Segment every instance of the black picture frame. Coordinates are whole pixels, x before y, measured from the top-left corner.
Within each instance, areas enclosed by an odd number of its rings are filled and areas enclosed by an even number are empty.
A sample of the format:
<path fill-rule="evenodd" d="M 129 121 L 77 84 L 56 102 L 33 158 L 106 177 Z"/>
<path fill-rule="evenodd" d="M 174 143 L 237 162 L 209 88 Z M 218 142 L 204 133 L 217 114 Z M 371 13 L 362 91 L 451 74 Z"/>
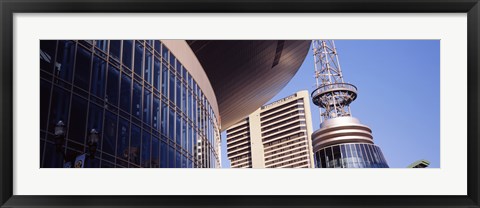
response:
<path fill-rule="evenodd" d="M 168 207 L 172 206 L 185 207 L 197 206 L 202 207 L 228 206 L 241 207 L 367 207 L 375 206 L 412 207 L 480 207 L 479 182 L 479 132 L 478 128 L 479 108 L 479 49 L 479 21 L 480 5 L 478 0 L 417 0 L 413 1 L 385 0 L 381 1 L 371 0 L 303 0 L 299 1 L 291 0 L 224 1 L 216 0 L 139 0 L 92 0 L 88 1 L 76 0 L 71 1 L 63 0 L 0 0 L 1 19 L 0 54 L 1 71 L 0 92 L 0 112 L 1 116 L 0 141 L 0 207 L 118 207 Z M 13 140 L 13 91 L 13 13 L 66 13 L 114 13 L 118 12 L 137 13 L 147 13 L 160 12 L 169 13 L 210 12 L 214 13 L 223 12 L 255 13 L 259 12 L 276 13 L 317 13 L 322 12 L 337 13 L 467 13 L 468 37 L 468 157 L 468 194 L 464 196 L 314 196 L 35 196 L 13 195 L 13 152 L 12 148 Z"/>

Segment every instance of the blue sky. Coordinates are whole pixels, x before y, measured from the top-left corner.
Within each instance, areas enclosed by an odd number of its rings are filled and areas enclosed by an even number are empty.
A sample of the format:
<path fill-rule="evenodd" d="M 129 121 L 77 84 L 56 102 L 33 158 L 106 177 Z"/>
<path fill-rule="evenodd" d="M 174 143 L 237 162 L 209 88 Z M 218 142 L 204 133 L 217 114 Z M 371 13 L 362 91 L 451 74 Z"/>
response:
<path fill-rule="evenodd" d="M 358 89 L 358 97 L 351 105 L 351 114 L 372 129 L 375 143 L 381 148 L 391 168 L 404 168 L 416 160 L 423 159 L 430 161 L 430 168 L 440 168 L 440 40 L 336 40 L 335 42 L 345 82 L 355 84 Z M 311 93 L 314 89 L 314 67 L 312 50 L 310 49 L 308 55 L 295 76 L 269 103 L 305 89 Z M 311 103 L 311 108 L 313 131 L 319 129 L 320 121 L 318 107 Z M 226 152 L 225 132 L 222 132 L 222 167 L 230 167 Z"/>

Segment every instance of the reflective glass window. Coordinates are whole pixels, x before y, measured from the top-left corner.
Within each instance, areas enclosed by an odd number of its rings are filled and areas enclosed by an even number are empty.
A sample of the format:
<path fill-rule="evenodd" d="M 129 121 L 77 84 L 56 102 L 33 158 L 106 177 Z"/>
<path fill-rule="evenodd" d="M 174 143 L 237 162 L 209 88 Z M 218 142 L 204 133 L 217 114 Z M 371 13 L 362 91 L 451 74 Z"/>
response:
<path fill-rule="evenodd" d="M 144 90 L 144 97 L 143 114 L 143 121 L 147 124 L 151 124 L 151 107 L 152 93 L 148 90 Z"/>
<path fill-rule="evenodd" d="M 183 118 L 182 120 L 182 135 L 181 133 L 182 143 L 181 141 L 182 147 L 183 149 L 187 149 L 187 136 L 188 138 L 187 131 L 187 125 L 185 120 Z"/>
<path fill-rule="evenodd" d="M 341 167 L 340 160 L 341 162 L 341 156 L 340 147 L 337 145 L 332 147 L 333 153 L 334 165 L 336 167 Z"/>
<path fill-rule="evenodd" d="M 193 154 L 193 143 L 194 145 L 193 136 L 193 130 L 191 125 L 188 125 L 188 135 L 187 146 L 188 150 L 187 151 L 191 154 Z"/>
<path fill-rule="evenodd" d="M 103 51 L 107 51 L 108 43 L 108 41 L 106 40 L 96 40 L 95 42 L 95 46 L 99 48 L 99 49 Z"/>
<path fill-rule="evenodd" d="M 168 107 L 166 103 L 162 102 L 162 110 L 161 117 L 162 115 L 161 124 L 161 133 L 166 136 L 169 134 L 167 134 L 168 126 Z"/>
<path fill-rule="evenodd" d="M 170 83 L 169 90 L 170 90 L 169 93 L 169 99 L 171 102 L 175 102 L 175 87 L 176 89 L 175 82 L 175 75 L 170 72 L 170 80 L 169 85 Z"/>
<path fill-rule="evenodd" d="M 159 40 L 155 40 L 154 43 L 154 50 L 159 53 L 161 53 L 161 44 Z"/>
<path fill-rule="evenodd" d="M 68 82 L 72 82 L 72 77 L 74 65 L 75 49 L 76 44 L 72 41 L 66 41 L 62 40 L 58 42 L 58 47 L 56 61 L 54 68 L 54 74 L 60 78 Z"/>
<path fill-rule="evenodd" d="M 150 158 L 151 142 L 151 138 L 150 133 L 146 132 L 148 131 L 143 131 L 142 139 L 142 143 L 141 148 L 142 148 L 141 155 L 141 161 L 142 167 L 146 167 L 147 168 L 151 167 L 150 165 L 151 161 Z"/>
<path fill-rule="evenodd" d="M 176 162 L 175 167 L 177 168 L 181 168 L 181 156 L 182 156 L 180 152 L 176 151 L 178 152 L 175 152 L 176 160 L 175 160 Z"/>
<path fill-rule="evenodd" d="M 68 125 L 68 116 L 69 110 L 70 96 L 70 92 L 66 91 L 63 89 L 59 87 L 55 86 L 53 90 L 53 92 L 51 100 L 50 118 L 49 131 L 53 133 L 54 133 L 54 129 L 56 125 L 60 120 L 66 125 Z"/>
<path fill-rule="evenodd" d="M 40 40 L 40 69 L 50 72 L 54 71 L 53 70 L 55 56 L 55 52 L 57 41 L 55 40 Z"/>
<path fill-rule="evenodd" d="M 326 149 L 321 149 L 320 152 L 321 164 L 322 166 L 320 167 L 325 168 L 327 167 L 326 165 L 325 150 Z"/>
<path fill-rule="evenodd" d="M 154 71 L 153 84 L 155 89 L 160 90 L 161 73 L 161 68 L 160 70 L 161 64 L 159 59 L 155 57 L 154 62 Z"/>
<path fill-rule="evenodd" d="M 153 113 L 152 124 L 153 128 L 157 130 L 157 131 L 161 131 L 160 130 L 159 126 L 161 125 L 160 120 L 160 102 L 159 98 L 155 96 L 153 102 Z"/>
<path fill-rule="evenodd" d="M 152 84 L 152 57 L 153 59 L 152 53 L 147 50 L 145 52 L 144 70 L 144 80 L 151 84 Z"/>
<path fill-rule="evenodd" d="M 160 141 L 160 161 L 161 159 L 160 166 L 162 168 L 167 168 L 168 166 L 168 144 L 162 141 L 161 143 Z"/>
<path fill-rule="evenodd" d="M 183 154 L 182 157 L 182 163 L 181 167 L 183 168 L 187 168 L 187 159 Z"/>
<path fill-rule="evenodd" d="M 123 73 L 122 76 L 121 84 L 120 103 L 120 108 L 125 111 L 128 112 L 130 112 L 131 94 L 132 85 L 132 81 L 130 77 Z"/>
<path fill-rule="evenodd" d="M 89 110 L 88 118 L 88 122 L 87 129 L 91 130 L 92 129 L 96 129 L 98 133 L 99 132 L 102 133 L 103 131 L 102 132 L 103 112 L 103 108 L 92 103 L 90 103 Z"/>
<path fill-rule="evenodd" d="M 75 79 L 74 81 L 75 85 L 83 89 L 88 90 L 89 83 L 90 79 L 90 71 L 91 57 L 91 53 L 82 47 L 78 47 L 78 50 L 76 55 L 75 68 Z"/>
<path fill-rule="evenodd" d="M 123 42 L 123 46 L 122 61 L 124 65 L 130 69 L 132 68 L 132 61 L 133 45 L 133 41 L 131 40 L 124 40 Z"/>
<path fill-rule="evenodd" d="M 129 160 L 130 162 L 135 164 L 138 165 L 140 164 L 140 155 L 141 135 L 141 131 L 139 127 L 135 125 L 132 124 L 131 131 L 130 151 L 130 155 Z"/>
<path fill-rule="evenodd" d="M 162 64 L 162 84 L 161 82 L 162 90 L 162 94 L 166 97 L 168 97 L 168 79 L 169 81 L 168 74 L 169 76 L 168 70 L 168 66 L 167 68 L 165 64 Z"/>
<path fill-rule="evenodd" d="M 110 65 L 109 67 L 108 74 L 107 86 L 106 101 L 107 101 L 111 104 L 115 105 L 116 106 L 118 102 L 118 94 L 119 88 L 118 90 L 119 84 L 119 73 L 118 69 Z"/>
<path fill-rule="evenodd" d="M 135 81 L 133 84 L 133 89 L 132 108 L 132 112 L 133 116 L 139 119 L 141 119 L 141 115 L 142 111 L 141 112 L 142 102 L 142 88 L 141 84 Z"/>
<path fill-rule="evenodd" d="M 169 152 L 168 159 L 169 163 L 168 161 L 168 167 L 171 168 L 175 168 L 175 148 L 171 146 L 169 146 L 169 148 L 168 152 Z"/>
<path fill-rule="evenodd" d="M 170 55 L 169 58 L 169 63 L 171 67 L 175 70 L 176 69 L 175 67 L 176 63 L 176 59 L 174 55 L 173 54 L 173 53 L 168 54 Z"/>
<path fill-rule="evenodd" d="M 137 41 L 136 40 L 135 49 L 134 67 L 134 71 L 138 76 L 142 76 L 142 72 L 143 60 L 144 60 L 143 55 L 144 49 L 142 44 Z"/>
<path fill-rule="evenodd" d="M 91 87 L 90 91 L 95 95 L 100 98 L 104 99 L 105 89 L 106 67 L 107 66 L 105 61 L 99 57 L 98 56 L 94 56 L 93 61 L 92 74 Z"/>
<path fill-rule="evenodd" d="M 334 167 L 333 164 L 332 150 L 329 146 L 327 149 L 326 147 L 326 153 L 325 151 L 326 155 L 325 157 L 326 159 L 327 167 L 330 168 Z"/>
<path fill-rule="evenodd" d="M 176 132 L 175 137 L 176 143 L 177 145 L 181 145 L 181 127 L 182 129 L 181 122 L 181 116 L 180 114 L 176 114 Z"/>
<path fill-rule="evenodd" d="M 72 104 L 70 112 L 69 132 L 69 139 L 77 142 L 81 144 L 84 144 L 86 136 L 85 132 L 87 111 L 87 100 L 83 99 L 78 96 L 74 95 L 72 98 Z"/>
<path fill-rule="evenodd" d="M 174 141 L 175 135 L 175 113 L 173 109 L 169 108 L 169 139 L 170 139 Z"/>
<path fill-rule="evenodd" d="M 40 79 L 40 89 L 41 87 L 40 94 L 40 128 L 41 130 L 45 130 L 47 125 L 48 114 L 48 110 L 50 101 L 51 85 L 49 82 L 45 81 L 42 79 Z"/>
<path fill-rule="evenodd" d="M 162 58 L 166 60 L 169 60 L 168 56 L 169 52 L 167 48 L 166 49 L 165 45 L 162 44 Z"/>
<path fill-rule="evenodd" d="M 151 165 L 152 168 L 159 168 L 160 161 L 159 160 L 159 140 L 155 136 L 153 137 L 152 138 L 152 142 Z"/>
<path fill-rule="evenodd" d="M 182 101 L 181 94 L 181 89 L 182 83 L 178 77 L 177 76 L 176 93 L 176 100 L 175 102 L 177 107 L 180 108 L 181 108 L 181 99 Z"/>
<path fill-rule="evenodd" d="M 130 133 L 129 129 L 129 122 L 126 120 L 120 117 L 119 122 L 118 128 L 117 147 L 117 157 L 122 159 L 126 161 L 128 161 L 129 151 L 129 137 Z"/>
<path fill-rule="evenodd" d="M 187 94 L 188 102 L 187 106 L 188 112 L 188 116 L 191 120 L 192 118 L 192 114 L 193 110 L 192 103 L 192 95 L 190 91 L 188 89 Z"/>
<path fill-rule="evenodd" d="M 121 41 L 119 40 L 110 40 L 110 47 L 109 52 L 110 56 L 117 60 L 121 60 L 119 59 L 120 57 Z"/>
<path fill-rule="evenodd" d="M 102 151 L 106 153 L 108 153 L 112 155 L 115 155 L 116 132 L 117 130 L 116 125 L 117 127 L 117 116 L 114 114 L 108 111 L 106 111 L 105 116 L 105 121 L 104 128 L 105 128 L 103 136 L 102 145 Z"/>

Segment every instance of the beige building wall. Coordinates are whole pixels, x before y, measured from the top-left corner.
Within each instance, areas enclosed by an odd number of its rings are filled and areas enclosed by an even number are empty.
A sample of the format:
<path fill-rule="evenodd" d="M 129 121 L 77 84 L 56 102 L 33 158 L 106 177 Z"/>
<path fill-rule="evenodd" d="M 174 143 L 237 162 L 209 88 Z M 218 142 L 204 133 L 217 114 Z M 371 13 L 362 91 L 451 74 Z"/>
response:
<path fill-rule="evenodd" d="M 312 127 L 309 96 L 308 91 L 301 91 L 292 95 L 261 107 L 251 114 L 245 119 L 227 129 L 227 153 L 230 160 L 232 168 L 244 167 L 259 168 L 314 168 L 314 162 L 311 139 Z"/>

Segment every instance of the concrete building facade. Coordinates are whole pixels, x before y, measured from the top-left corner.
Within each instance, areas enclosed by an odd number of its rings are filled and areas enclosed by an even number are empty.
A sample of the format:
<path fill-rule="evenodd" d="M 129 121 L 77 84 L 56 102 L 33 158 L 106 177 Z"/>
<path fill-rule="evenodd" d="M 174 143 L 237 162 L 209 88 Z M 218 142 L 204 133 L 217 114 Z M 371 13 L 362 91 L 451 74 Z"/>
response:
<path fill-rule="evenodd" d="M 261 107 L 244 119 L 227 129 L 227 154 L 233 168 L 314 168 L 314 163 L 311 140 L 312 126 L 310 110 L 309 95 L 307 91 L 300 91 L 294 94 Z"/>

